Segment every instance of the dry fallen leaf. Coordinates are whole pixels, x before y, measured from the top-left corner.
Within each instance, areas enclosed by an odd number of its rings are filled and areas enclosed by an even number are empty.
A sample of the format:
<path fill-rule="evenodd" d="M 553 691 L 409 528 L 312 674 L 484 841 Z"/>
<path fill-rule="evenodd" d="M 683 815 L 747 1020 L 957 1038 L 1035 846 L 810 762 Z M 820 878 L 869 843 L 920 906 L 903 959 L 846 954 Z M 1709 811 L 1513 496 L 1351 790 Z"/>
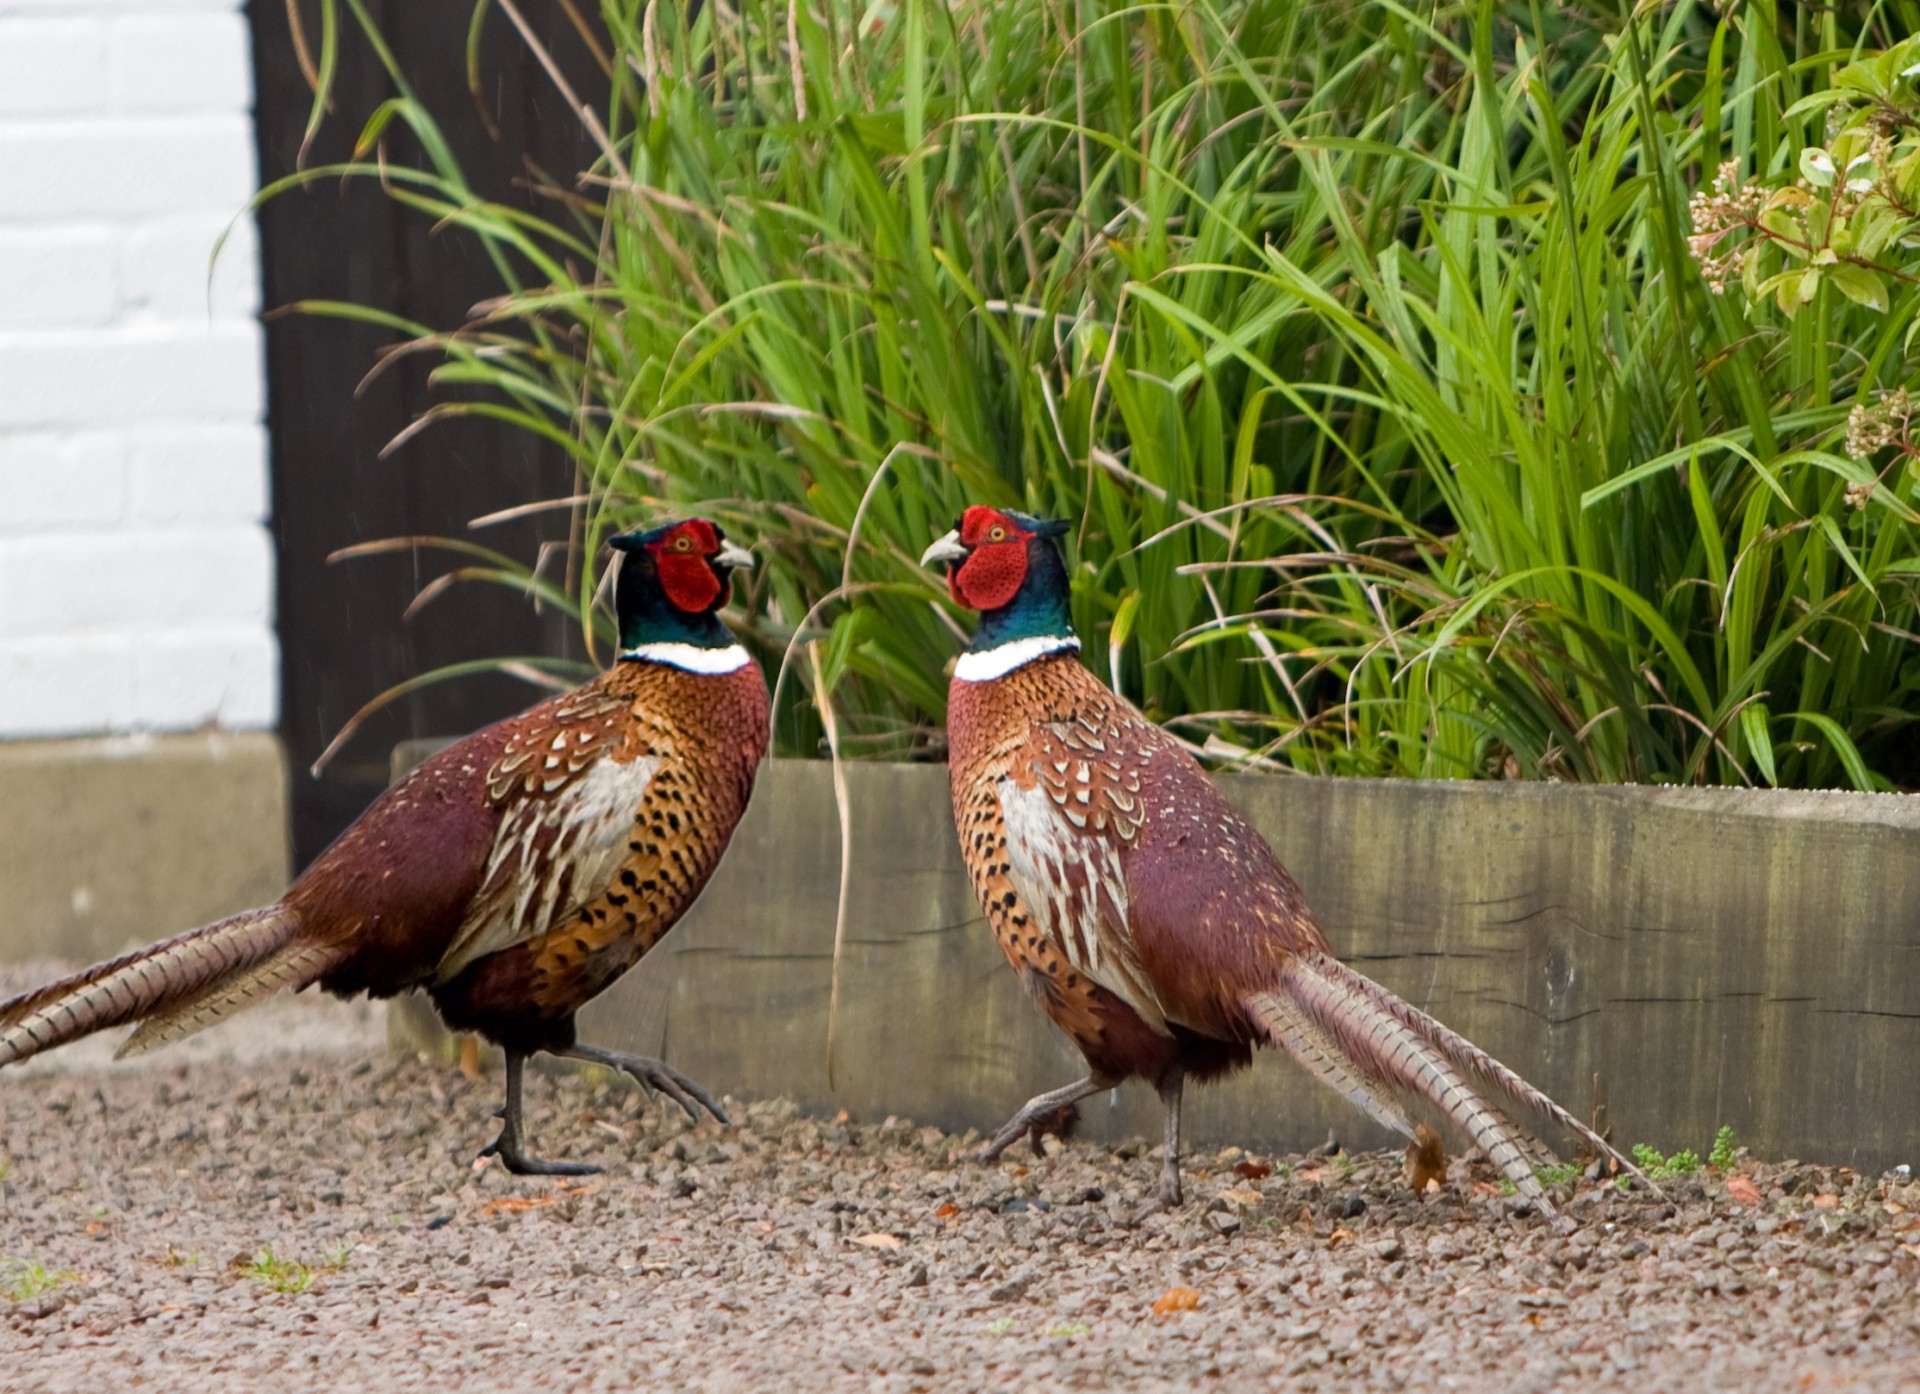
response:
<path fill-rule="evenodd" d="M 1838 1195 L 1834 1193 L 1823 1193 L 1815 1196 L 1812 1202 L 1814 1208 L 1823 1210 L 1837 1208 L 1841 1202 Z"/>
<path fill-rule="evenodd" d="M 1726 1189 L 1730 1197 L 1745 1205 L 1757 1205 L 1761 1203 L 1761 1196 L 1755 1184 L 1747 1178 L 1740 1176 L 1733 1176 L 1726 1181 Z"/>
<path fill-rule="evenodd" d="M 1407 1148 L 1405 1160 L 1405 1174 L 1410 1187 L 1417 1195 L 1437 1186 L 1446 1175 L 1446 1156 L 1443 1139 L 1425 1124 L 1418 1124 L 1415 1129 L 1414 1139 Z"/>
<path fill-rule="evenodd" d="M 1260 1193 L 1250 1190 L 1234 1188 L 1220 1191 L 1220 1197 L 1232 1204 L 1244 1206 L 1258 1206 L 1263 1198 Z"/>
<path fill-rule="evenodd" d="M 891 1234 L 879 1232 L 857 1236 L 852 1242 L 866 1247 L 889 1250 L 899 1250 L 902 1246 L 902 1240 Z"/>
<path fill-rule="evenodd" d="M 950 1201 L 942 1204 L 933 1212 L 938 1219 L 949 1219 L 959 1214 L 959 1207 Z"/>
<path fill-rule="evenodd" d="M 1329 1248 L 1335 1247 L 1341 1243 L 1353 1241 L 1356 1236 L 1352 1230 L 1344 1226 L 1339 1226 L 1331 1233 L 1328 1239 Z"/>
<path fill-rule="evenodd" d="M 1196 1310 L 1200 1304 L 1201 1294 L 1195 1289 L 1183 1287 L 1174 1287 L 1165 1291 L 1153 1304 L 1152 1311 L 1154 1315 L 1166 1315 L 1170 1313 Z"/>
<path fill-rule="evenodd" d="M 533 1198 L 513 1197 L 502 1197 L 485 1203 L 481 1208 L 483 1214 L 512 1213 L 550 1206 L 559 1202 L 563 1196 L 555 1195 Z"/>
<path fill-rule="evenodd" d="M 1250 1180 L 1263 1179 L 1272 1175 L 1273 1167 L 1266 1163 L 1249 1158 L 1236 1163 L 1233 1168 L 1234 1172 L 1243 1179 Z"/>

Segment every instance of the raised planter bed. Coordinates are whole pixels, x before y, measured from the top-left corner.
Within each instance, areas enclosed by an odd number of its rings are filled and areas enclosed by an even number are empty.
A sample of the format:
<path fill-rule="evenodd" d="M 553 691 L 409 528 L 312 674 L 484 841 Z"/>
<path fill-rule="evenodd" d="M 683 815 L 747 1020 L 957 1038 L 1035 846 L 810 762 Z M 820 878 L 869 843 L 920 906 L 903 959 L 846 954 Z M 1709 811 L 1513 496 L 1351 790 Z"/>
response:
<path fill-rule="evenodd" d="M 1800 1156 L 1875 1171 L 1920 1157 L 1920 801 L 1906 796 L 1231 776 L 1222 785 L 1262 829 L 1303 886 L 1343 957 L 1503 1058 L 1579 1113 L 1597 1115 L 1618 1142 L 1704 1149 L 1724 1123 L 1761 1157 Z M 850 766 L 854 859 L 831 1059 L 828 1023 L 840 851 L 830 769 L 822 762 L 775 761 L 762 773 L 752 807 L 706 896 L 659 948 L 582 1016 L 596 1042 L 662 1054 L 710 1087 L 875 1120 L 891 1113 L 955 1129 L 996 1124 L 1030 1095 L 1071 1078 L 1080 1062 L 1027 1001 L 985 929 L 959 862 L 942 767 Z M 1194 1142 L 1299 1149 L 1334 1135 L 1358 1147 L 1389 1140 L 1281 1058 L 1266 1054 L 1246 1076 L 1189 1095 L 1188 1128 Z M 1157 1135 L 1159 1117 L 1149 1091 L 1123 1089 L 1111 1104 L 1082 1109 L 1092 1136 Z"/>

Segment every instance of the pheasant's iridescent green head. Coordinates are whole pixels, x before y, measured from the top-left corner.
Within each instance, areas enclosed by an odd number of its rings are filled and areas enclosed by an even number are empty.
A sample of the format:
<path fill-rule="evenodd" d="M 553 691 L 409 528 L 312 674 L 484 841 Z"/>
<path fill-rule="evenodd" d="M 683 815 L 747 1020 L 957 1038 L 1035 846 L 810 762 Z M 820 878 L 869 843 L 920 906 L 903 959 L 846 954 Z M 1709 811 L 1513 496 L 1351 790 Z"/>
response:
<path fill-rule="evenodd" d="M 944 565 L 951 597 L 959 604 L 981 612 L 982 622 L 968 652 L 980 652 L 1013 642 L 1046 638 L 1071 641 L 1073 634 L 1069 608 L 1069 583 L 1055 540 L 1071 525 L 980 505 L 968 508 L 953 530 L 934 543 L 922 557 L 922 565 Z"/>
<path fill-rule="evenodd" d="M 622 649 L 630 650 L 647 643 L 674 642 L 722 648 L 735 642 L 716 615 L 731 599 L 731 571 L 753 565 L 752 554 L 727 540 L 723 531 L 712 521 L 697 517 L 647 530 L 630 532 L 608 539 L 622 557 L 615 585 L 615 607 L 619 622 Z"/>

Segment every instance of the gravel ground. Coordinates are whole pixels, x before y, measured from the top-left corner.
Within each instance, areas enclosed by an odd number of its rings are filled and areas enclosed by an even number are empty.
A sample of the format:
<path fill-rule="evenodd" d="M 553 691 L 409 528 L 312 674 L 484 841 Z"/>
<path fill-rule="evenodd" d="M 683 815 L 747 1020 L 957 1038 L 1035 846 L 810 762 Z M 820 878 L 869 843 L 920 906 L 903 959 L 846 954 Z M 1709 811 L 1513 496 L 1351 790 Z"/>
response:
<path fill-rule="evenodd" d="M 727 1100 L 735 1125 L 692 1125 L 606 1076 L 537 1076 L 528 1085 L 532 1140 L 547 1153 L 603 1162 L 606 1175 L 561 1183 L 472 1165 L 499 1083 L 377 1053 L 377 1009 L 287 999 L 160 1056 L 112 1065 L 96 1044 L 0 1074 L 0 1391 L 359 1389 L 557 1390 L 638 1388 L 1185 1389 L 1214 1379 L 1298 1389 L 1910 1390 L 1920 1386 L 1920 1184 L 1812 1165 L 1750 1162 L 1672 1184 L 1668 1203 L 1592 1181 L 1559 1188 L 1580 1230 L 1564 1238 L 1500 1194 L 1488 1168 L 1455 1158 L 1443 1190 L 1408 1195 L 1396 1155 L 1265 1157 L 1228 1149 L 1189 1157 L 1189 1204 L 1173 1214 L 1141 1214 L 1158 1172 L 1154 1148 L 1072 1145 L 990 1168 L 969 1160 L 975 1142 L 900 1120 L 808 1120 L 780 1101 Z M 5 969 L 0 994 L 38 978 L 37 970 Z"/>

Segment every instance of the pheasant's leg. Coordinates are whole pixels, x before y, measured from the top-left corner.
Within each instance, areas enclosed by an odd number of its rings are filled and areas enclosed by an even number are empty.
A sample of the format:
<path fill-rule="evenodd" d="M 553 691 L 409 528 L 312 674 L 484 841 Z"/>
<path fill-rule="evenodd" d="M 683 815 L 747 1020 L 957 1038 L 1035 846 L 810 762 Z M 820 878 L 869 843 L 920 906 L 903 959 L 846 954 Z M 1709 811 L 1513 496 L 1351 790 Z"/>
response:
<path fill-rule="evenodd" d="M 730 1122 L 724 1112 L 704 1088 L 657 1059 L 633 1055 L 582 1044 L 577 1044 L 557 1053 L 566 1057 L 584 1060 L 626 1073 L 650 1092 L 657 1089 L 679 1104 L 693 1122 L 700 1122 L 699 1107 L 703 1106 L 722 1124 Z"/>
<path fill-rule="evenodd" d="M 1098 1081 L 1091 1074 L 1081 1080 L 1031 1099 L 1000 1129 L 978 1156 L 982 1162 L 994 1160 L 1010 1145 L 1065 1108 L 1110 1086 Z"/>
<path fill-rule="evenodd" d="M 517 1174 L 555 1175 L 585 1175 L 598 1173 L 601 1169 L 591 1165 L 542 1159 L 528 1156 L 525 1151 L 522 1117 L 522 1091 L 525 1054 L 509 1048 L 505 1053 L 506 1096 L 504 1106 L 498 1115 L 503 1120 L 499 1138 L 482 1150 L 479 1156 L 497 1155 L 508 1171 Z"/>
<path fill-rule="evenodd" d="M 1180 1172 L 1180 1122 L 1184 1077 L 1184 1070 L 1178 1063 L 1170 1067 L 1156 1087 L 1163 1104 L 1165 1120 L 1163 1172 L 1158 1192 L 1159 1203 L 1168 1207 L 1178 1206 L 1183 1202 Z"/>

